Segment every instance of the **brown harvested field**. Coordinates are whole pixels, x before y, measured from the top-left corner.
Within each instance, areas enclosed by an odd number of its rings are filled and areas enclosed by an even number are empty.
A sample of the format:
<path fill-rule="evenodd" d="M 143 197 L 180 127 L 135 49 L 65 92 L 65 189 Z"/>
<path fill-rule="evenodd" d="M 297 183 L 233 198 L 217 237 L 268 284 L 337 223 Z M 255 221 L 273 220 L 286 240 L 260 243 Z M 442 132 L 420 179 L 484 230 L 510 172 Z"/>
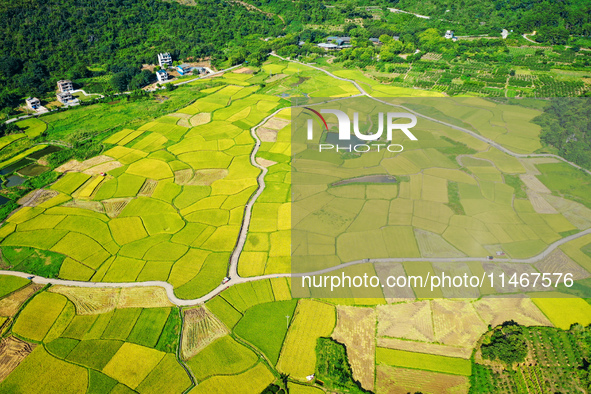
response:
<path fill-rule="evenodd" d="M 492 326 L 496 326 L 506 321 L 513 320 L 522 325 L 531 326 L 552 326 L 552 324 L 546 317 L 529 298 L 521 297 L 508 298 L 506 297 L 487 297 L 475 302 L 474 307 L 484 321 Z"/>
<path fill-rule="evenodd" d="M 71 160 L 61 165 L 54 170 L 57 172 L 63 173 L 66 172 L 78 172 L 83 170 L 83 164 L 80 162 L 76 160 Z"/>
<path fill-rule="evenodd" d="M 257 156 L 256 161 L 259 165 L 264 167 L 267 168 L 275 164 L 277 164 L 277 162 L 262 158 L 258 157 Z"/>
<path fill-rule="evenodd" d="M 176 117 L 178 118 L 185 119 L 189 119 L 193 116 L 189 114 L 179 113 L 170 113 L 172 114 L 168 114 L 168 116 Z"/>
<path fill-rule="evenodd" d="M 190 185 L 206 186 L 210 186 L 214 182 L 224 178 L 228 175 L 229 171 L 226 169 L 204 169 L 200 170 L 196 170 L 194 177 L 187 183 Z"/>
<path fill-rule="evenodd" d="M 234 73 L 243 74 L 253 74 L 254 72 L 254 71 L 246 67 L 242 67 L 231 71 Z"/>
<path fill-rule="evenodd" d="M 378 336 L 383 336 L 423 341 L 434 341 L 434 334 L 431 316 L 431 308 L 428 301 L 421 301 L 419 302 L 404 303 L 389 305 L 383 305 L 377 306 L 378 322 Z"/>
<path fill-rule="evenodd" d="M 32 283 L 18 290 L 6 297 L 0 300 L 0 316 L 11 317 L 15 315 L 20 308 L 20 306 L 36 292 L 45 286 Z"/>
<path fill-rule="evenodd" d="M 74 303 L 76 307 L 77 314 L 81 315 L 98 314 L 106 313 L 117 308 L 146 308 L 169 307 L 174 305 L 168 299 L 165 289 L 158 287 L 109 288 L 91 288 L 73 287 L 56 285 L 51 287 L 49 291 L 64 295 Z"/>
<path fill-rule="evenodd" d="M 480 337 L 487 329 L 487 324 L 482 321 L 470 301 L 453 301 L 445 299 L 437 299 L 431 301 L 431 305 L 435 337 L 435 341 L 447 345 L 473 348 Z"/>
<path fill-rule="evenodd" d="M 542 260 L 534 265 L 538 270 L 539 272 L 556 273 L 571 273 L 573 276 L 573 280 L 578 280 L 588 278 L 590 274 L 566 255 L 562 250 L 556 249 Z"/>
<path fill-rule="evenodd" d="M 208 123 L 211 121 L 211 113 L 199 113 L 190 118 L 190 124 L 193 126 L 197 126 Z"/>
<path fill-rule="evenodd" d="M 274 118 L 269 119 L 263 126 L 270 129 L 276 130 L 280 130 L 282 129 L 289 124 L 290 124 L 290 121 L 288 120 L 276 117 L 272 117 Z"/>
<path fill-rule="evenodd" d="M 551 192 L 536 176 L 529 174 L 523 174 L 519 176 L 521 177 L 520 178 L 527 187 L 528 188 L 538 193 L 551 193 Z"/>
<path fill-rule="evenodd" d="M 277 130 L 270 129 L 270 128 L 261 127 L 256 130 L 257 134 L 261 140 L 261 141 L 266 142 L 276 142 L 277 138 Z"/>
<path fill-rule="evenodd" d="M 70 200 L 62 205 L 68 207 L 73 207 L 90 210 L 101 213 L 105 213 L 105 209 L 104 207 L 100 202 L 96 201 L 86 201 L 74 199 Z"/>
<path fill-rule="evenodd" d="M 289 76 L 288 74 L 275 74 L 265 80 L 266 83 L 274 82 L 275 81 L 285 78 Z"/>
<path fill-rule="evenodd" d="M 0 341 L 0 383 L 23 361 L 23 359 L 32 352 L 37 345 L 23 341 L 12 336 L 11 337 L 5 338 Z"/>
<path fill-rule="evenodd" d="M 419 342 L 393 338 L 377 338 L 377 346 L 381 347 L 407 351 L 431 354 L 469 359 L 473 349 L 470 347 L 461 347 L 449 346 L 435 343 Z"/>
<path fill-rule="evenodd" d="M 187 185 L 189 182 L 193 177 L 194 173 L 192 169 L 182 169 L 184 170 L 179 170 L 174 172 L 175 183 L 181 185 Z"/>
<path fill-rule="evenodd" d="M 150 197 L 152 195 L 158 184 L 158 180 L 148 179 L 142 186 L 139 192 L 138 191 L 138 196 L 146 197 Z"/>
<path fill-rule="evenodd" d="M 455 248 L 446 241 L 440 235 L 421 229 L 415 228 L 414 231 L 417 242 L 420 252 L 423 257 L 463 257 L 466 255 Z"/>
<path fill-rule="evenodd" d="M 544 199 L 543 196 L 538 193 L 528 189 L 527 194 L 529 199 L 535 211 L 535 212 L 545 214 L 554 214 L 558 213 L 555 208 Z"/>
<path fill-rule="evenodd" d="M 120 290 L 119 288 L 93 288 L 73 287 L 56 285 L 51 287 L 48 291 L 61 294 L 65 296 L 75 304 L 77 314 L 82 315 L 97 314 L 106 313 L 115 309 L 116 308 Z"/>
<path fill-rule="evenodd" d="M 182 355 L 184 359 L 188 359 L 192 357 L 211 343 L 229 333 L 225 325 L 204 307 L 199 307 L 190 309 L 184 311 L 184 320 L 182 344 Z"/>
<path fill-rule="evenodd" d="M 113 159 L 115 158 L 105 155 L 101 155 L 86 160 L 81 163 L 87 168 L 88 168 L 107 162 L 115 160 Z"/>
<path fill-rule="evenodd" d="M 42 190 L 35 190 L 29 193 L 18 200 L 18 204 L 25 206 L 33 207 L 38 205 L 58 195 L 60 192 L 53 190 L 46 190 L 40 189 Z"/>
<path fill-rule="evenodd" d="M 169 307 L 174 306 L 168 299 L 165 289 L 160 287 L 132 287 L 130 288 L 121 288 L 120 294 L 117 306 L 119 308 L 146 308 Z"/>
<path fill-rule="evenodd" d="M 117 217 L 125 207 L 132 199 L 131 197 L 129 198 L 116 198 L 102 201 L 105 211 L 108 216 L 112 218 Z"/>
<path fill-rule="evenodd" d="M 337 323 L 332 335 L 332 338 L 346 346 L 348 358 L 352 368 L 353 376 L 366 390 L 373 390 L 374 386 L 375 364 L 375 341 L 376 311 L 372 308 L 365 308 L 346 306 L 337 306 Z"/>
<path fill-rule="evenodd" d="M 385 287 L 382 291 L 387 302 L 390 303 L 414 300 L 417 299 L 411 287 Z M 381 283 L 386 283 L 386 281 L 388 276 L 406 276 L 406 273 L 402 264 L 398 263 L 378 263 L 374 265 L 377 274 L 380 279 Z"/>
<path fill-rule="evenodd" d="M 186 119 L 179 119 L 179 121 L 177 121 L 177 125 L 188 128 L 192 127 L 190 121 Z"/>
<path fill-rule="evenodd" d="M 87 169 L 83 171 L 84 174 L 93 175 L 98 175 L 102 173 L 106 173 L 116 168 L 122 167 L 122 164 L 118 161 L 112 160 L 114 161 L 105 162 Z"/>
<path fill-rule="evenodd" d="M 377 365 L 376 393 L 401 394 L 405 394 L 415 392 L 420 392 L 426 394 L 457 393 L 467 393 L 469 388 L 469 379 L 463 376 L 451 375 L 427 371 L 399 368 L 381 365 Z"/>
<path fill-rule="evenodd" d="M 564 217 L 574 225 L 581 230 L 583 230 L 591 227 L 591 210 L 583 205 L 579 203 L 559 197 L 548 194 L 542 196 L 556 209 L 563 214 Z"/>

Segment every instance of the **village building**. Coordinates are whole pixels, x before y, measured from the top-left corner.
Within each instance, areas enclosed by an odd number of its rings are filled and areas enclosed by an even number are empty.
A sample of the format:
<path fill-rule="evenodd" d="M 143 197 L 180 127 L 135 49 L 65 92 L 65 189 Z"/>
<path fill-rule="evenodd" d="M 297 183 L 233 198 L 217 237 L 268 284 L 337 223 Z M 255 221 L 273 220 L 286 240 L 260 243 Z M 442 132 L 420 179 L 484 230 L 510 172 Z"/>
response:
<path fill-rule="evenodd" d="M 57 82 L 58 91 L 62 93 L 66 92 L 70 92 L 74 90 L 72 82 L 69 80 L 61 80 Z"/>
<path fill-rule="evenodd" d="M 326 38 L 326 42 L 318 44 L 317 46 L 326 50 L 338 50 L 351 47 L 350 42 L 351 44 L 351 37 L 344 37 L 330 36 Z"/>
<path fill-rule="evenodd" d="M 35 111 L 41 107 L 41 104 L 39 99 L 35 97 L 31 97 L 33 98 L 28 98 L 25 100 L 28 108 Z"/>
<path fill-rule="evenodd" d="M 159 53 L 158 56 L 158 63 L 161 68 L 166 68 L 170 66 L 172 66 L 173 62 L 170 53 L 166 52 L 168 53 Z"/>
<path fill-rule="evenodd" d="M 192 68 L 189 64 L 183 63 L 185 64 L 178 65 L 177 68 L 178 73 L 182 76 L 185 75 L 189 74 L 192 70 Z"/>
<path fill-rule="evenodd" d="M 454 31 L 452 30 L 447 30 L 444 36 L 447 39 L 452 39 L 456 36 L 454 36 Z"/>
<path fill-rule="evenodd" d="M 75 105 L 79 104 L 79 100 L 73 96 L 70 92 L 61 92 L 57 94 L 57 100 L 61 103 L 67 106 L 71 105 Z"/>
<path fill-rule="evenodd" d="M 162 82 L 167 81 L 169 76 L 168 75 L 167 71 L 163 69 L 156 71 L 156 74 L 158 82 Z"/>

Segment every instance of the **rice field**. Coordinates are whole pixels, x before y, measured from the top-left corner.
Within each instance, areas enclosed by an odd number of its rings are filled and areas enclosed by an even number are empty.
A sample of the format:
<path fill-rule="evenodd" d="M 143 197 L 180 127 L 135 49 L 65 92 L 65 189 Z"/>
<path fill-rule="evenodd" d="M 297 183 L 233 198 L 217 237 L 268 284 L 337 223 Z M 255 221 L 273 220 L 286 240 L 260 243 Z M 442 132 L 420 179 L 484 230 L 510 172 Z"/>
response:
<path fill-rule="evenodd" d="M 428 354 L 381 348 L 376 348 L 376 363 L 411 369 L 417 369 L 466 376 L 470 376 L 471 372 L 471 364 L 469 360 L 458 358 Z"/>
<path fill-rule="evenodd" d="M 555 326 L 562 329 L 569 329 L 572 324 L 578 323 L 584 326 L 591 324 L 591 305 L 584 300 L 579 298 L 565 297 L 562 294 L 562 298 L 552 298 L 552 294 L 544 294 L 544 297 L 539 297 L 533 298 L 533 302 L 552 323 Z M 554 296 L 560 296 L 559 293 Z"/>
<path fill-rule="evenodd" d="M 304 380 L 306 376 L 314 373 L 316 356 L 315 352 L 316 342 L 317 338 L 330 335 L 336 322 L 335 310 L 333 306 L 317 301 L 302 299 L 298 304 L 291 325 L 284 342 L 277 365 L 278 370 L 291 376 L 296 379 Z"/>
<path fill-rule="evenodd" d="M 359 382 L 364 389 L 369 390 L 374 390 L 375 360 L 375 331 L 377 316 L 374 308 L 364 308 L 348 306 L 337 306 L 337 323 L 331 337 L 346 346 L 347 356 L 353 372 L 353 378 Z"/>

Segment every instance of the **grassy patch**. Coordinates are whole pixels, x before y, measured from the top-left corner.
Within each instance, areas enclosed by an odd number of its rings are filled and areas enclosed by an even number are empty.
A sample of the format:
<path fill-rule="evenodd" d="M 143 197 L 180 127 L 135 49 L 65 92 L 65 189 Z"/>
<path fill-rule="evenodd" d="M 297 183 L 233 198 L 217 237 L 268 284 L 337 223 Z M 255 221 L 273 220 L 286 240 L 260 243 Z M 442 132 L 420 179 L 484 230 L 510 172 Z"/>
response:
<path fill-rule="evenodd" d="M 536 166 L 542 174 L 537 176 L 539 180 L 551 190 L 562 194 L 566 197 L 578 201 L 591 208 L 591 177 L 583 172 L 572 167 L 565 163 L 553 163 L 551 164 L 539 164 Z"/>
<path fill-rule="evenodd" d="M 523 199 L 527 198 L 526 190 L 526 186 L 525 185 L 517 175 L 513 175 L 505 174 L 504 176 L 505 182 L 507 185 L 512 187 L 515 191 L 515 198 L 519 198 Z"/>
<path fill-rule="evenodd" d="M 256 305 L 246 311 L 243 318 L 239 322 L 235 328 L 234 332 L 261 350 L 271 361 L 273 365 L 277 363 L 282 345 L 288 329 L 288 323 L 292 316 L 297 304 L 296 300 L 273 302 Z M 273 328 L 271 331 L 269 327 Z"/>
<path fill-rule="evenodd" d="M 457 182 L 448 181 L 447 193 L 448 195 L 448 202 L 446 205 L 451 208 L 454 213 L 458 215 L 465 215 L 465 212 L 460 200 L 460 196 L 459 187 Z"/>
<path fill-rule="evenodd" d="M 360 388 L 357 382 L 353 379 L 352 370 L 348 360 L 345 346 L 337 342 L 330 338 L 318 338 L 316 349 L 316 355 L 317 359 L 316 366 L 316 378 L 323 382 L 326 387 L 333 390 L 337 390 L 341 392 L 356 393 L 365 393 L 366 391 Z"/>
<path fill-rule="evenodd" d="M 20 271 L 49 278 L 56 278 L 60 272 L 60 268 L 65 256 L 61 254 L 44 250 L 41 250 L 29 247 L 2 247 L 3 257 L 13 270 Z"/>

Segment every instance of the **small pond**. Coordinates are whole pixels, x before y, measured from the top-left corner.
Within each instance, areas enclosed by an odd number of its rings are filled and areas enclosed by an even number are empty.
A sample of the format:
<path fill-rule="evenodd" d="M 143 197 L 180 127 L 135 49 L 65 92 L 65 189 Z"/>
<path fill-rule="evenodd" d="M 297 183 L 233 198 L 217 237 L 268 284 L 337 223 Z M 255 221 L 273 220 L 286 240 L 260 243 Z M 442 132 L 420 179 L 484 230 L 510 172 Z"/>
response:
<path fill-rule="evenodd" d="M 17 174 L 15 174 L 6 178 L 6 181 L 3 186 L 5 188 L 9 188 L 11 187 L 20 185 L 26 181 L 26 178 L 24 178 Z"/>
<path fill-rule="evenodd" d="M 340 186 L 355 183 L 395 183 L 398 181 L 395 177 L 388 175 L 366 175 L 368 176 L 363 176 L 344 180 L 333 183 L 332 186 Z"/>

